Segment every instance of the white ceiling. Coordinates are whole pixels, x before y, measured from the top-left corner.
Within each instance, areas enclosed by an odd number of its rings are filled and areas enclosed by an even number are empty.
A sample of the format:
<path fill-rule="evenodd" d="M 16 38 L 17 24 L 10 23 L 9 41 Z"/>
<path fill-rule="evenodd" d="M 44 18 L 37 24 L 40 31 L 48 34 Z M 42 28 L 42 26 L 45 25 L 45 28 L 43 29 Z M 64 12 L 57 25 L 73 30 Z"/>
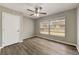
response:
<path fill-rule="evenodd" d="M 25 15 L 32 18 L 37 18 L 49 15 L 60 12 L 71 9 L 76 8 L 78 5 L 78 3 L 0 3 L 0 5 L 1 5 L 8 8 L 18 11 L 25 13 L 23 14 Z M 43 12 L 47 12 L 47 15 L 40 15 L 39 17 L 33 16 L 28 16 L 32 13 L 26 10 L 28 9 L 32 9 L 33 11 L 35 6 L 42 6 L 44 8 L 40 11 Z"/>

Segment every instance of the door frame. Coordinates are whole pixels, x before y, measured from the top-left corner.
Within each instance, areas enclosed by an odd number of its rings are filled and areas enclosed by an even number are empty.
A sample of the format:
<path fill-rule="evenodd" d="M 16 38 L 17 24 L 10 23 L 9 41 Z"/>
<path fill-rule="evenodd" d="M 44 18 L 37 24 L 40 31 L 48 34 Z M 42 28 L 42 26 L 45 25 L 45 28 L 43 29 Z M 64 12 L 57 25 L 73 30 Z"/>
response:
<path fill-rule="evenodd" d="M 2 24 L 2 42 L 3 42 L 3 24 L 4 24 L 3 15 L 2 13 L 8 13 L 13 15 L 17 15 L 15 14 L 13 14 L 8 12 L 2 11 L 1 14 Z M 19 15 L 16 16 L 20 16 L 19 28 L 19 41 L 16 43 L 20 42 L 24 42 L 23 41 L 21 38 L 21 16 Z M 3 47 L 3 43 L 2 44 L 2 47 L 0 47 L 1 48 L 5 47 L 4 45 Z M 14 44 L 15 44 L 15 43 L 14 42 Z"/>

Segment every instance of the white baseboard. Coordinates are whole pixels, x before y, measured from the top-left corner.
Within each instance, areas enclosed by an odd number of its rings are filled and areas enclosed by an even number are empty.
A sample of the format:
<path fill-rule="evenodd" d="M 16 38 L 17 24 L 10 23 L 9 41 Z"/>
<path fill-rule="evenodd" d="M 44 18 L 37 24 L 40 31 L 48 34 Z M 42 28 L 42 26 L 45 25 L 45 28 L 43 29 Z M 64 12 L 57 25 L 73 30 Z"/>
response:
<path fill-rule="evenodd" d="M 23 40 L 35 37 L 36 36 L 32 36 L 28 37 L 24 39 Z"/>
<path fill-rule="evenodd" d="M 0 49 L 2 48 L 4 47 L 0 47 Z"/>
<path fill-rule="evenodd" d="M 2 46 L 1 48 L 0 46 L 0 49 L 4 47 L 6 46 Z M 23 42 L 23 40 L 18 41 L 21 42 Z M 16 43 L 18 43 L 17 41 Z M 15 43 L 14 42 L 14 44 L 15 44 Z M 11 45 L 12 45 L 12 44 L 11 43 Z"/>
<path fill-rule="evenodd" d="M 22 39 L 19 41 L 19 43 L 23 42 L 24 39 Z M 0 49 L 4 47 L 3 45 L 1 48 L 0 46 Z M 34 37 L 32 36 L 28 38 Z M 26 39 L 28 39 L 27 37 Z M 14 44 L 15 44 L 15 43 L 14 42 Z M 17 42 L 17 43 L 18 43 L 18 42 Z"/>
<path fill-rule="evenodd" d="M 63 41 L 51 39 L 49 38 L 38 36 L 37 35 L 35 36 L 47 39 L 54 41 L 55 41 L 66 44 L 70 45 L 77 46 L 76 44 Z"/>
<path fill-rule="evenodd" d="M 18 41 L 21 42 L 23 42 L 23 40 Z"/>
<path fill-rule="evenodd" d="M 76 46 L 76 47 L 79 53 L 79 46 Z"/>

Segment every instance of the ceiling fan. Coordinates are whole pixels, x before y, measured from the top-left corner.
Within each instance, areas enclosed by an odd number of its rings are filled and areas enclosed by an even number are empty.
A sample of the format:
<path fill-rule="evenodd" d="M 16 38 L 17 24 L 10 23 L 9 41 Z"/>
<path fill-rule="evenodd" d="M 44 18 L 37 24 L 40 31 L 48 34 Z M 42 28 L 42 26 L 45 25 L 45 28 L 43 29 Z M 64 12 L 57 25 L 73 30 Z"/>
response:
<path fill-rule="evenodd" d="M 31 14 L 29 15 L 31 16 L 39 16 L 41 14 L 46 15 L 48 13 L 44 12 L 42 12 L 40 11 L 44 8 L 40 7 L 35 7 L 35 9 L 34 10 L 28 9 L 27 10 L 33 13 Z"/>

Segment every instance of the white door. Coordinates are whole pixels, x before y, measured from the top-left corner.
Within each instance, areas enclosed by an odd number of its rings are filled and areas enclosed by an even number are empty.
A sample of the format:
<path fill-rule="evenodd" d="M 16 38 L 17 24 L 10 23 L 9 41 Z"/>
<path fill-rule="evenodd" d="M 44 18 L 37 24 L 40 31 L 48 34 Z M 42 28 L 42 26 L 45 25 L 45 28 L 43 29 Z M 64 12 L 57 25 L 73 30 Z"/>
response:
<path fill-rule="evenodd" d="M 9 45 L 19 42 L 19 38 L 20 30 L 20 16 L 15 15 L 4 12 L 2 14 L 2 31 L 3 29 L 2 35 L 3 33 L 2 38 L 3 38 L 2 41 L 2 45 L 3 47 Z"/>

